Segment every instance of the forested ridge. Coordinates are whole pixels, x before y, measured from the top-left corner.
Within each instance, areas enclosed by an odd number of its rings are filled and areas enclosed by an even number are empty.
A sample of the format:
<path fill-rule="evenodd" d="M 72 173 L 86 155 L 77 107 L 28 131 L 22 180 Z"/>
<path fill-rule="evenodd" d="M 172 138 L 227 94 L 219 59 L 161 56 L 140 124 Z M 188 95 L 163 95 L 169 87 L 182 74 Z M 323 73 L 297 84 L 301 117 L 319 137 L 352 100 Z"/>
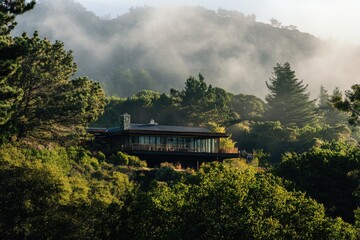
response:
<path fill-rule="evenodd" d="M 357 64 L 360 57 L 359 47 L 353 46 L 344 46 L 320 39 L 299 29 L 292 27 L 275 24 L 258 22 L 255 15 L 246 15 L 241 12 L 221 9 L 214 11 L 199 7 L 188 7 L 168 9 L 135 6 L 127 12 L 112 19 L 102 18 L 87 10 L 79 4 L 71 0 L 41 0 L 33 11 L 28 12 L 18 18 L 19 25 L 12 33 L 16 36 L 21 35 L 23 31 L 31 33 L 38 29 L 41 37 L 45 37 L 52 41 L 59 40 L 64 41 L 66 49 L 74 50 L 73 56 L 78 66 L 78 76 L 85 75 L 100 82 L 109 96 L 129 97 L 144 88 L 160 92 L 166 92 L 171 88 L 182 88 L 185 76 L 202 73 L 209 83 L 233 92 L 255 95 L 263 99 L 268 92 L 264 83 L 277 62 L 289 62 L 309 86 L 314 98 L 321 84 L 330 90 L 338 86 L 342 90 L 348 89 L 359 80 L 355 77 L 360 74 Z"/>
<path fill-rule="evenodd" d="M 15 37 L 10 33 L 17 28 L 16 22 L 19 15 L 37 10 L 35 1 L 0 1 L 0 235 L 2 239 L 240 239 L 360 239 L 360 152 L 359 143 L 360 85 L 355 84 L 344 93 L 337 87 L 321 86 L 316 98 L 311 97 L 308 83 L 298 77 L 296 69 L 291 63 L 293 59 L 278 59 L 263 84 L 266 91 L 264 98 L 227 90 L 220 84 L 209 83 L 203 74 L 181 76 L 183 84 L 158 92 L 150 89 L 137 91 L 128 97 L 109 96 L 99 82 L 78 74 L 72 51 L 61 41 L 42 38 L 42 28 Z M 231 137 L 219 143 L 231 147 L 235 146 L 254 157 L 250 159 L 232 159 L 204 164 L 198 169 L 182 169 L 181 164 L 164 163 L 154 168 L 148 168 L 145 161 L 121 152 L 107 156 L 98 148 L 94 151 L 92 136 L 85 134 L 88 126 L 112 127 L 118 125 L 119 113 L 130 113 L 134 122 L 146 122 L 153 118 L 161 124 L 207 127 L 213 131 L 228 132 Z M 132 10 L 139 14 L 149 10 L 143 8 Z M 50 2 L 42 1 L 39 5 L 43 7 Z M 97 22 L 97 17 L 87 12 Z M 81 5 L 75 5 L 82 11 Z"/>

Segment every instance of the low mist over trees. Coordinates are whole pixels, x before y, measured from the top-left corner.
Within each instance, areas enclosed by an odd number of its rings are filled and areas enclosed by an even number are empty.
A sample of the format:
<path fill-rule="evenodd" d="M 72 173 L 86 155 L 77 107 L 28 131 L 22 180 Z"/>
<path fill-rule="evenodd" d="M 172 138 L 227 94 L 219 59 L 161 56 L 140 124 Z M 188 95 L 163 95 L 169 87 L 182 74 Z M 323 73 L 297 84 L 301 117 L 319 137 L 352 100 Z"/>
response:
<path fill-rule="evenodd" d="M 13 34 L 19 36 L 24 31 L 31 33 L 41 28 L 40 36 L 54 41 L 61 38 L 67 48 L 74 50 L 74 56 L 79 68 L 78 75 L 85 75 L 100 81 L 108 95 L 124 97 L 128 97 L 143 89 L 149 89 L 165 93 L 171 88 L 181 88 L 184 77 L 201 72 L 213 86 L 220 86 L 228 91 L 254 95 L 262 98 L 268 93 L 264 83 L 277 62 L 290 62 L 300 79 L 304 79 L 304 83 L 311 83 L 308 90 L 315 96 L 321 84 L 331 89 L 338 86 L 342 89 L 348 89 L 357 82 L 360 71 L 356 64 L 360 59 L 360 52 L 355 46 L 341 46 L 320 40 L 309 34 L 285 27 L 280 28 L 256 21 L 256 17 L 252 15 L 248 16 L 238 11 L 220 9 L 215 11 L 199 7 L 184 7 L 165 9 L 135 6 L 126 13 L 111 19 L 100 18 L 72 0 L 43 0 L 37 4 L 34 10 L 20 17 L 18 27 Z M 342 79 L 347 78 L 346 84 Z"/>
<path fill-rule="evenodd" d="M 247 16 L 240 12 L 220 9 L 217 12 L 200 7 L 183 7 L 164 10 L 150 7 L 134 7 L 127 13 L 110 20 L 106 20 L 96 16 L 77 3 L 71 0 L 45 0 L 40 2 L 32 12 L 21 17 L 15 34 L 20 35 L 22 31 L 31 32 L 41 28 L 41 34 L 54 41 L 60 38 L 69 49 L 73 49 L 76 62 L 78 63 L 80 76 L 84 74 L 100 81 L 108 94 L 123 97 L 128 97 L 143 89 L 149 89 L 166 93 L 171 88 L 178 88 L 182 86 L 184 76 L 195 75 L 200 72 L 206 76 L 209 84 L 216 85 L 221 84 L 222 88 L 248 94 L 255 94 L 262 98 L 266 93 L 266 87 L 263 83 L 264 79 L 268 79 L 268 74 L 277 61 L 287 60 L 293 63 L 300 62 L 304 65 L 304 59 L 312 57 L 322 43 L 317 39 L 309 34 L 273 27 L 268 24 L 259 23 L 255 21 L 254 16 Z M 57 27 L 62 25 L 62 31 Z"/>

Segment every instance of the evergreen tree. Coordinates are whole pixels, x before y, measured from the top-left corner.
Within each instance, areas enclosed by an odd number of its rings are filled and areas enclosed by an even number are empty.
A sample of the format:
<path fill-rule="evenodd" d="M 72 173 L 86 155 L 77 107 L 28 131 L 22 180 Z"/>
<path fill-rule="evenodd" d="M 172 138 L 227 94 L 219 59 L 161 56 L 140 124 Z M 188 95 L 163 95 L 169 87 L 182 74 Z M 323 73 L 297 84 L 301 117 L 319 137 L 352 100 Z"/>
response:
<path fill-rule="evenodd" d="M 12 37 L 10 35 L 11 30 L 15 27 L 16 23 L 15 20 L 16 16 L 25 12 L 33 8 L 35 1 L 28 2 L 24 0 L 18 0 L 16 1 L 1 1 L 0 4 L 0 124 L 1 124 L 7 121 L 13 112 L 11 108 L 13 103 L 21 94 L 20 90 L 8 85 L 8 78 L 16 73 L 19 68 L 17 61 L 19 57 L 25 54 L 26 48 L 22 42 L 14 42 Z"/>
<path fill-rule="evenodd" d="M 356 84 L 351 87 L 351 90 L 346 91 L 344 100 L 341 95 L 337 95 L 333 94 L 332 101 L 337 109 L 348 112 L 351 114 L 348 121 L 352 125 L 358 125 L 359 123 L 360 109 L 360 84 Z"/>
<path fill-rule="evenodd" d="M 333 125 L 345 123 L 346 119 L 346 114 L 345 114 L 341 112 L 333 106 L 331 102 L 331 98 L 335 96 L 342 96 L 342 94 L 338 88 L 333 89 L 333 94 L 332 96 L 328 94 L 327 90 L 321 85 L 318 100 L 318 115 L 320 116 L 322 125 L 323 124 L 327 124 L 333 126 Z"/>
<path fill-rule="evenodd" d="M 180 108 L 188 118 L 186 121 L 192 125 L 203 125 L 209 122 L 223 123 L 232 118 L 232 113 L 230 107 L 230 98 L 226 91 L 223 89 L 216 87 L 215 88 L 205 82 L 204 77 L 199 73 L 199 80 L 192 76 L 186 80 L 185 85 L 185 89 L 180 92 L 176 92 L 169 93 L 173 96 L 177 95 L 180 96 Z"/>
<path fill-rule="evenodd" d="M 14 43 L 21 42 L 26 43 L 27 49 L 27 53 L 20 57 L 17 62 L 19 69 L 18 73 L 8 77 L 7 86 L 21 91 L 21 95 L 12 104 L 11 108 L 13 112 L 6 122 L 0 125 L 1 130 L 10 137 L 20 139 L 29 137 L 33 140 L 38 139 L 51 139 L 51 141 L 62 142 L 69 139 L 83 132 L 83 126 L 96 119 L 98 115 L 102 113 L 105 102 L 104 94 L 99 84 L 91 81 L 85 77 L 70 79 L 76 71 L 76 65 L 73 61 L 72 52 L 64 49 L 63 43 L 57 41 L 53 44 L 47 40 L 40 39 L 36 32 L 32 38 L 25 35 L 14 39 Z"/>
<path fill-rule="evenodd" d="M 291 70 L 289 62 L 282 65 L 278 63 L 274 68 L 274 76 L 269 79 L 270 83 L 266 82 L 267 87 L 269 88 L 270 92 L 266 97 L 268 107 L 265 113 L 265 119 L 272 121 L 279 121 L 285 125 L 292 125 L 303 126 L 314 121 L 314 109 L 315 111 L 314 101 L 309 101 L 310 94 L 307 90 L 307 85 L 303 85 L 303 81 L 299 81 L 295 76 L 295 72 Z"/>
<path fill-rule="evenodd" d="M 328 107 L 330 104 L 330 96 L 327 91 L 323 85 L 322 86 L 321 84 L 320 89 L 318 100 L 318 106 L 320 109 L 324 109 L 328 108 Z"/>
<path fill-rule="evenodd" d="M 64 143 L 64 141 L 84 132 L 84 125 L 96 119 L 103 109 L 104 104 L 104 94 L 99 84 L 91 81 L 85 77 L 71 79 L 77 69 L 71 51 L 65 51 L 63 43 L 56 41 L 53 45 L 50 41 L 40 39 L 37 33 L 31 38 L 25 34 L 21 37 L 14 38 L 9 34 L 16 24 L 15 17 L 33 8 L 35 1 L 15 0 L 8 1 L 0 1 L 0 133 L 0 143 L 10 140 L 19 139 L 30 137 L 38 140 L 51 139 L 51 141 Z"/>

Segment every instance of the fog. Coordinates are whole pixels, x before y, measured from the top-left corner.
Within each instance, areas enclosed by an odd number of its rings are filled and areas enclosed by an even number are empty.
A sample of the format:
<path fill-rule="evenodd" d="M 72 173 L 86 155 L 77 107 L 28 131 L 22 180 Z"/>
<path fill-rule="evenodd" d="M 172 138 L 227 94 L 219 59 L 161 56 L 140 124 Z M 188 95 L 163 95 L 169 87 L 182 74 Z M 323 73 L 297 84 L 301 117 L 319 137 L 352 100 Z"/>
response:
<path fill-rule="evenodd" d="M 360 54 L 359 47 L 355 45 L 320 40 L 311 35 L 299 31 L 273 27 L 269 25 L 257 22 L 255 16 L 249 16 L 233 11 L 212 11 L 199 7 L 153 8 L 136 8 L 125 14 L 111 20 L 101 19 L 78 4 L 67 1 L 42 1 L 34 10 L 19 18 L 19 23 L 15 35 L 25 31 L 30 33 L 36 29 L 40 31 L 40 35 L 53 41 L 57 39 L 63 41 L 68 49 L 72 49 L 79 68 L 79 74 L 88 76 L 103 83 L 108 92 L 113 95 L 128 96 L 144 88 L 150 88 L 157 91 L 168 92 L 170 88 L 183 89 L 185 80 L 191 75 L 203 74 L 207 82 L 233 93 L 251 94 L 263 98 L 268 92 L 265 83 L 272 74 L 272 69 L 276 63 L 289 62 L 296 73 L 297 78 L 304 81 L 313 97 L 317 97 L 321 84 L 331 92 L 336 87 L 345 90 L 359 81 L 359 72 Z M 131 89 L 120 73 L 123 69 L 139 69 L 147 71 L 151 76 L 150 82 L 138 81 Z"/>

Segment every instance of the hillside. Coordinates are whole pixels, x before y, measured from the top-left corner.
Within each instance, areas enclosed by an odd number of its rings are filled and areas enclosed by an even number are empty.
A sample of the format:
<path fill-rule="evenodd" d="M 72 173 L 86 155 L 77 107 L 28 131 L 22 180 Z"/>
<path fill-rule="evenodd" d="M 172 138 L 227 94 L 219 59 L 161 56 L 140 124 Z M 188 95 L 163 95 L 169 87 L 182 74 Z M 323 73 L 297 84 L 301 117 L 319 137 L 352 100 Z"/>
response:
<path fill-rule="evenodd" d="M 74 51 L 75 60 L 78 65 L 78 75 L 86 75 L 93 79 L 101 82 L 109 95 L 130 96 L 143 88 L 164 92 L 171 88 L 181 88 L 188 75 L 196 75 L 200 72 L 205 76 L 208 82 L 235 93 L 253 94 L 262 97 L 268 92 L 265 83 L 269 78 L 273 67 L 278 62 L 290 61 L 300 79 L 309 84 L 314 96 L 317 95 L 320 84 L 332 87 L 338 86 L 346 88 L 357 81 L 354 77 L 358 71 L 355 64 L 349 64 L 343 61 L 339 64 L 339 59 L 359 58 L 358 50 L 337 51 L 312 35 L 295 30 L 274 27 L 269 24 L 257 22 L 255 16 L 246 16 L 240 12 L 223 10 L 214 11 L 199 7 L 187 7 L 172 9 L 163 9 L 147 7 L 130 9 L 129 12 L 114 19 L 103 19 L 88 11 L 81 5 L 71 0 L 60 1 L 56 0 L 48 1 L 43 0 L 38 3 L 34 10 L 18 18 L 19 25 L 13 35 L 18 35 L 25 31 L 31 35 L 34 30 L 39 30 L 40 35 L 52 40 L 62 40 L 69 49 Z M 343 79 L 344 73 L 355 73 L 347 76 L 345 87 Z M 343 69 L 334 73 L 327 69 Z M 341 64 L 347 67 L 342 68 Z"/>

